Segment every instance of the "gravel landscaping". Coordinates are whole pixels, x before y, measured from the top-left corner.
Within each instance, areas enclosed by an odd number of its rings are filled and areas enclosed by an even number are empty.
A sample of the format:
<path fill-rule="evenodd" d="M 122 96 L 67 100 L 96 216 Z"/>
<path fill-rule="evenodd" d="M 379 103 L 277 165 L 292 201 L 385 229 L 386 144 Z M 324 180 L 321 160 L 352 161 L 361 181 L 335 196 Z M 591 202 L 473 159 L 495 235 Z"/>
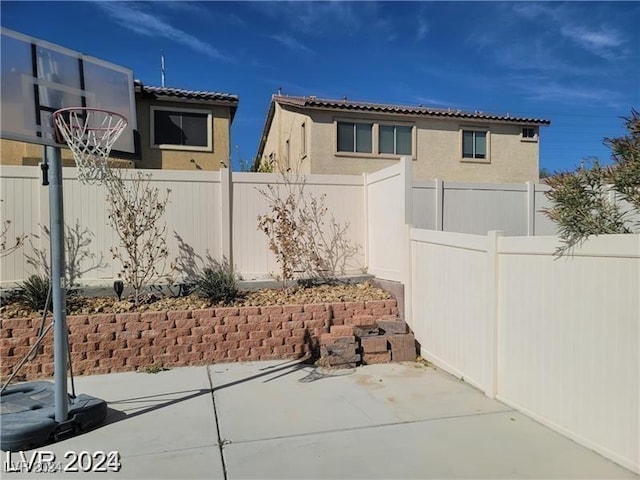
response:
<path fill-rule="evenodd" d="M 227 304 L 213 304 L 206 299 L 194 294 L 180 297 L 151 294 L 145 295 L 140 305 L 136 307 L 132 299 L 128 298 L 118 301 L 115 296 L 102 297 L 72 296 L 67 297 L 67 313 L 71 315 L 107 313 L 145 312 L 154 311 L 191 310 L 222 306 L 258 306 L 365 301 L 389 299 L 391 295 L 387 292 L 372 285 L 368 282 L 353 284 L 325 285 L 307 287 L 291 287 L 286 291 L 279 289 L 265 289 L 242 292 L 240 296 L 232 302 Z M 0 318 L 21 318 L 42 316 L 42 312 L 34 311 L 26 303 L 18 301 L 8 301 L 0 307 Z"/>

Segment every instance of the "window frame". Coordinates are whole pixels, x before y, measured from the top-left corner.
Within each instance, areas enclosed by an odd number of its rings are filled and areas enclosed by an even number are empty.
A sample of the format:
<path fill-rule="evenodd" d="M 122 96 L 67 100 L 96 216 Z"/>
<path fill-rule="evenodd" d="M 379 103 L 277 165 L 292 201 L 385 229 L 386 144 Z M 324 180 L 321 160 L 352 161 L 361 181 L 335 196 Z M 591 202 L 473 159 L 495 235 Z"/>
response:
<path fill-rule="evenodd" d="M 338 118 L 334 120 L 334 138 L 336 155 L 341 156 L 351 156 L 370 157 L 375 154 L 375 147 L 376 141 L 375 130 L 376 122 L 362 119 Z M 339 144 L 338 139 L 338 131 L 339 123 L 350 123 L 354 124 L 354 151 L 343 151 L 338 149 Z M 356 124 L 371 125 L 371 152 L 358 152 L 357 150 L 357 134 L 356 136 L 357 129 Z"/>
<path fill-rule="evenodd" d="M 213 111 L 206 109 L 183 108 L 177 107 L 172 107 L 157 105 L 150 105 L 150 130 L 149 134 L 150 148 L 165 150 L 197 151 L 204 152 L 213 152 Z M 206 115 L 207 129 L 207 146 L 195 146 L 157 143 L 155 137 L 155 111 L 162 111 L 178 113 L 192 113 Z"/>
<path fill-rule="evenodd" d="M 461 162 L 470 163 L 491 163 L 491 133 L 489 127 L 472 125 L 461 125 L 459 128 L 459 155 Z M 480 132 L 485 133 L 485 158 L 469 157 L 464 157 L 464 133 L 469 131 L 474 132 Z M 475 134 L 474 136 L 474 152 L 475 150 Z"/>
<path fill-rule="evenodd" d="M 391 158 L 396 159 L 405 156 L 415 159 L 416 157 L 416 125 L 413 123 L 405 122 L 383 121 L 374 122 L 376 134 L 375 139 L 375 145 L 376 147 L 375 154 L 380 157 L 385 158 Z M 388 126 L 397 127 L 409 127 L 411 130 L 411 154 L 386 153 L 380 153 L 380 128 L 381 126 L 390 127 Z M 394 128 L 394 151 L 397 151 L 397 134 Z"/>
<path fill-rule="evenodd" d="M 352 157 L 376 159 L 390 159 L 397 160 L 404 156 L 415 160 L 417 148 L 417 128 L 415 122 L 408 122 L 388 120 L 373 120 L 349 117 L 334 117 L 333 122 L 334 150 L 334 155 L 338 157 Z M 338 150 L 338 123 L 368 124 L 372 125 L 372 141 L 371 152 L 351 152 Z M 411 154 L 400 154 L 380 153 L 379 139 L 381 126 L 407 127 L 411 127 Z M 394 131 L 394 150 L 395 148 L 395 133 Z"/>
<path fill-rule="evenodd" d="M 523 126 L 521 127 L 520 136 L 520 140 L 523 142 L 538 142 L 539 134 L 539 133 L 538 129 L 534 126 Z M 533 136 L 531 137 L 525 136 L 524 133 L 525 129 L 533 131 Z"/>

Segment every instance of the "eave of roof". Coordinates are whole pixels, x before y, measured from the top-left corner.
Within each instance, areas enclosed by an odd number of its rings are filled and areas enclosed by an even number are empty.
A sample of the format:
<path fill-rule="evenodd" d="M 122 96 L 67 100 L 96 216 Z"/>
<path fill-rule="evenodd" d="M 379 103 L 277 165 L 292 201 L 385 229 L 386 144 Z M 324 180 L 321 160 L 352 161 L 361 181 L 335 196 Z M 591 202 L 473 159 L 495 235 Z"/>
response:
<path fill-rule="evenodd" d="M 202 91 L 198 91 L 175 88 L 150 86 L 144 85 L 140 82 L 136 80 L 135 85 L 135 92 L 147 95 L 159 100 L 185 101 L 191 103 L 202 103 L 216 105 L 221 105 L 230 107 L 230 113 L 231 121 L 233 121 L 239 102 L 239 98 L 237 95 L 220 92 Z"/>
<path fill-rule="evenodd" d="M 491 114 L 478 111 L 468 112 L 456 109 L 445 109 L 420 106 L 411 106 L 384 104 L 346 100 L 321 99 L 314 97 L 299 97 L 275 95 L 272 100 L 281 104 L 304 108 L 310 108 L 328 110 L 342 110 L 366 112 L 437 117 L 464 118 L 486 120 L 509 123 L 520 123 L 532 125 L 550 125 L 550 120 L 528 117 L 515 117 L 508 114 L 504 115 Z"/>
<path fill-rule="evenodd" d="M 273 95 L 261 137 L 255 162 L 259 162 L 264 149 L 267 134 L 271 124 L 275 110 L 275 103 L 300 108 L 308 108 L 318 110 L 327 110 L 350 111 L 369 113 L 378 113 L 400 115 L 411 115 L 441 118 L 454 118 L 471 119 L 503 123 L 548 126 L 551 121 L 544 119 L 521 117 L 513 117 L 508 114 L 504 115 L 489 114 L 481 112 L 466 112 L 461 110 L 432 108 L 420 106 L 408 106 L 346 100 L 320 99 L 314 96 L 295 96 Z"/>

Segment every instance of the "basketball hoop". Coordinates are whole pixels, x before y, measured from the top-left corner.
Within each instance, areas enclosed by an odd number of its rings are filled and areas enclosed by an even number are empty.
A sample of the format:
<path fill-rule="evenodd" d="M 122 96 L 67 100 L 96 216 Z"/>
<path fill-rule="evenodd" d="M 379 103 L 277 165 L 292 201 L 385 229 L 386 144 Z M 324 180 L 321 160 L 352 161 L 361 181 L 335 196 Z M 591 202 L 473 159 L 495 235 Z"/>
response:
<path fill-rule="evenodd" d="M 85 184 L 101 184 L 109 174 L 108 157 L 113 146 L 127 125 L 127 118 L 117 113 L 105 110 L 81 107 L 72 107 L 58 110 L 53 114 L 53 120 L 60 143 L 64 140 L 71 150 L 78 170 L 78 179 Z"/>

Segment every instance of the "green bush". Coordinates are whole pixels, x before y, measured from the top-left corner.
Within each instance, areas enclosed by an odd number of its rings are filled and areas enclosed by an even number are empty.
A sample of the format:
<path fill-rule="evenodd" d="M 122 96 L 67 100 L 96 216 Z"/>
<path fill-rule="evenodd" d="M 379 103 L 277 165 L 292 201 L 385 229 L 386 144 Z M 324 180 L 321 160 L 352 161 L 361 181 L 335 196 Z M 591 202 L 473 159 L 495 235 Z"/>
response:
<path fill-rule="evenodd" d="M 17 293 L 16 298 L 25 302 L 32 308 L 35 310 L 44 310 L 49 292 L 50 286 L 50 282 L 48 277 L 33 274 L 29 278 L 19 285 L 19 289 Z M 52 310 L 52 301 L 49 304 L 49 310 Z"/>
<path fill-rule="evenodd" d="M 212 266 L 204 269 L 199 275 L 196 282 L 196 290 L 198 294 L 207 299 L 214 304 L 222 303 L 228 304 L 238 297 L 239 292 L 237 282 L 238 278 L 227 262 L 219 262 L 215 261 Z"/>

